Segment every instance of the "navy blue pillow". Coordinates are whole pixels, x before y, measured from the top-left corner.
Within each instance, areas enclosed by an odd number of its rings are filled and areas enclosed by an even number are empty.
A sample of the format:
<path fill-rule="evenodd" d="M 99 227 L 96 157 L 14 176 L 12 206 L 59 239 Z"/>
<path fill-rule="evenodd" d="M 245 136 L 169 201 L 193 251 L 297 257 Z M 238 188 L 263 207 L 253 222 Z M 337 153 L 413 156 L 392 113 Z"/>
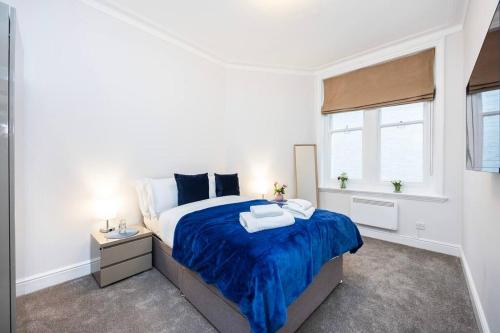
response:
<path fill-rule="evenodd" d="M 178 205 L 181 205 L 197 201 L 203 200 L 209 198 L 209 180 L 208 175 L 206 172 L 205 174 L 191 175 L 174 174 L 175 179 L 177 184 L 178 194 Z"/>
<path fill-rule="evenodd" d="M 219 174 L 215 174 L 216 192 L 216 196 L 218 197 L 232 195 L 240 195 L 239 182 L 238 178 L 238 174 L 229 174 L 225 175 Z"/>

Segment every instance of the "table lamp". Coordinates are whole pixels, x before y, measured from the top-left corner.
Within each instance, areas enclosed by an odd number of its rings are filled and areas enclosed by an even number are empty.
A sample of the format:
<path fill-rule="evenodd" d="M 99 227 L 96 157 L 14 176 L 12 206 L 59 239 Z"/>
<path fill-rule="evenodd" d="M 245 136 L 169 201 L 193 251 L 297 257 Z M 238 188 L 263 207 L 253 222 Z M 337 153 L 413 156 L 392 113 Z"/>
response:
<path fill-rule="evenodd" d="M 264 199 L 264 198 L 267 193 L 267 187 L 265 183 L 266 182 L 261 181 L 257 181 L 259 182 L 256 182 L 256 188 L 255 186 L 256 192 L 257 194 L 261 195 L 261 198 Z"/>
<path fill-rule="evenodd" d="M 106 221 L 106 227 L 100 229 L 100 233 L 107 233 L 116 229 L 109 226 L 109 221 L 116 218 L 117 212 L 117 206 L 114 200 L 107 199 L 105 200 L 100 200 L 96 201 L 96 212 L 98 218 Z"/>

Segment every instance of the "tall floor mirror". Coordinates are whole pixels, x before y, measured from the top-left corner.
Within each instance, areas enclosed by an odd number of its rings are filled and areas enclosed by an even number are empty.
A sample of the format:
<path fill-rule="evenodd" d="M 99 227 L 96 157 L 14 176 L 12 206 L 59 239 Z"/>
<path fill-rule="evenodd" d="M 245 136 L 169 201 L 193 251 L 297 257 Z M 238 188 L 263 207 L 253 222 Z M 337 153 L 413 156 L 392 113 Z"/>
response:
<path fill-rule="evenodd" d="M 295 144 L 294 148 L 296 191 L 296 197 L 310 201 L 315 207 L 319 206 L 318 176 L 317 171 L 317 150 L 315 144 Z"/>
<path fill-rule="evenodd" d="M 12 87 L 13 67 L 14 10 L 6 5 L 0 2 L 0 332 L 15 332 L 15 300 L 14 233 L 14 166 L 13 121 L 13 91 Z"/>

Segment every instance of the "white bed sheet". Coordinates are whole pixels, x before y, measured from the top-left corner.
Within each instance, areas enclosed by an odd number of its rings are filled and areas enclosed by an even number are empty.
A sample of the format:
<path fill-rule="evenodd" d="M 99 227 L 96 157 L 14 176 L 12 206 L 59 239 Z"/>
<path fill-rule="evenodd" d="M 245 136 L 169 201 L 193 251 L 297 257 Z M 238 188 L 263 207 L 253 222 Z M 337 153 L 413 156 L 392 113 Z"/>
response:
<path fill-rule="evenodd" d="M 163 240 L 169 247 L 173 248 L 174 236 L 176 225 L 183 216 L 192 212 L 216 206 L 247 201 L 253 200 L 253 198 L 241 196 L 223 196 L 194 202 L 169 209 L 161 213 L 158 218 L 150 219 L 144 218 L 145 226 Z"/>

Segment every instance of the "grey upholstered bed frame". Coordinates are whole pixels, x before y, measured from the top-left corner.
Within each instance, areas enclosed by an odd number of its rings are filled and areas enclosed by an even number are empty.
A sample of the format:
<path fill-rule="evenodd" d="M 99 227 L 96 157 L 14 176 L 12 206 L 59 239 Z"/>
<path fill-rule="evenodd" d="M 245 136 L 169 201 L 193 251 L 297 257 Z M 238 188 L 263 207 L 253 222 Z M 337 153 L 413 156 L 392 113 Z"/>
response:
<path fill-rule="evenodd" d="M 196 273 L 183 266 L 172 258 L 172 249 L 154 234 L 153 239 L 153 266 L 169 279 L 219 332 L 250 332 L 250 326 L 245 316 L 241 314 L 237 305 L 223 296 L 215 286 L 206 284 Z M 320 272 L 298 299 L 288 307 L 288 322 L 277 332 L 295 332 L 301 325 L 326 298 L 342 280 L 342 255 L 331 260 L 323 266 Z"/>

